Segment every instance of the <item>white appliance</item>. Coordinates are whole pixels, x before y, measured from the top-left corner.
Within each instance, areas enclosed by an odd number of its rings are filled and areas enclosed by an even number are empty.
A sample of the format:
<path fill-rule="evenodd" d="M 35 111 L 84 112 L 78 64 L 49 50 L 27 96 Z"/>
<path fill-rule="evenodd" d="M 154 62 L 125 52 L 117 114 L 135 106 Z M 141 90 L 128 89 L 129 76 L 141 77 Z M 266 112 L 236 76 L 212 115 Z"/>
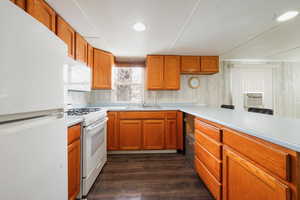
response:
<path fill-rule="evenodd" d="M 91 73 L 91 68 L 80 62 L 74 61 L 73 59 L 69 58 L 67 63 L 64 67 L 64 80 L 65 88 L 66 90 L 79 91 L 91 91 L 91 80 L 92 82 Z"/>
<path fill-rule="evenodd" d="M 14 200 L 24 199 L 37 200 L 68 200 L 67 175 L 67 129 L 65 121 L 62 117 L 62 113 L 64 104 L 63 97 L 63 67 L 67 53 L 67 49 L 66 45 L 44 26 L 8 0 L 0 1 L 0 22 L 1 26 L 0 39 L 0 157 L 0 193 L 1 199 Z"/>
<path fill-rule="evenodd" d="M 84 119 L 83 125 L 82 150 L 82 183 L 81 196 L 86 197 L 97 177 L 101 171 L 107 160 L 107 110 L 99 108 L 81 108 L 76 109 L 72 109 L 68 111 L 68 116 L 82 116 Z"/>

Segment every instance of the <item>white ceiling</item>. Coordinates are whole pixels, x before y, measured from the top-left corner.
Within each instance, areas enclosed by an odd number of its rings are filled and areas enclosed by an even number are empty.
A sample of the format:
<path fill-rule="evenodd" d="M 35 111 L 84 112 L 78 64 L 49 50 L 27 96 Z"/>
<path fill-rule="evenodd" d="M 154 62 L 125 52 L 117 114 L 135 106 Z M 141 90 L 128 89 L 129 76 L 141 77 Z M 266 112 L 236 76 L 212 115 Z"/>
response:
<path fill-rule="evenodd" d="M 284 23 L 279 23 L 275 20 L 275 16 L 289 10 L 300 10 L 300 0 L 183 0 L 61 0 L 46 0 L 49 4 L 95 47 L 109 51 L 121 58 L 144 58 L 146 54 L 183 54 L 206 55 L 219 55 L 227 59 L 283 59 L 300 58 L 300 17 Z M 145 32 L 136 32 L 131 28 L 135 22 L 144 22 L 147 28 Z"/>

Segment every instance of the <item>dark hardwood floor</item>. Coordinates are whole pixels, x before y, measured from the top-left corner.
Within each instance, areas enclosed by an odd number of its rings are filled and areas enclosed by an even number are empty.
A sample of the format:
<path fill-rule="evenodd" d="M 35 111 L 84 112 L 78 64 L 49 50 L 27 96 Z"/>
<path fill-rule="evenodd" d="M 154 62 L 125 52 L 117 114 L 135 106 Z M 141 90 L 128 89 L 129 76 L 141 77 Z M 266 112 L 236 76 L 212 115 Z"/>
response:
<path fill-rule="evenodd" d="M 188 164 L 184 155 L 176 154 L 143 154 L 141 155 L 109 155 L 107 163 L 100 175 L 97 179 L 88 196 L 87 200 L 212 200 L 212 197 L 194 171 Z"/>

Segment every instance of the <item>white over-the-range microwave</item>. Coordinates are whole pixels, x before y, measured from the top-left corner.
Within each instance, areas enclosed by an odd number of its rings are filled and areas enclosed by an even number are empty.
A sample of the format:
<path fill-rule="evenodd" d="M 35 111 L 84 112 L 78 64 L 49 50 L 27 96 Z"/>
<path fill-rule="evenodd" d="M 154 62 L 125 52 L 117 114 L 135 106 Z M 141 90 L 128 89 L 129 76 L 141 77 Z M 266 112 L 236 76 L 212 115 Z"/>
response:
<path fill-rule="evenodd" d="M 73 91 L 91 91 L 91 83 L 92 79 L 91 68 L 80 62 L 78 62 L 70 58 L 68 58 L 66 63 L 64 66 L 64 85 L 66 90 Z"/>

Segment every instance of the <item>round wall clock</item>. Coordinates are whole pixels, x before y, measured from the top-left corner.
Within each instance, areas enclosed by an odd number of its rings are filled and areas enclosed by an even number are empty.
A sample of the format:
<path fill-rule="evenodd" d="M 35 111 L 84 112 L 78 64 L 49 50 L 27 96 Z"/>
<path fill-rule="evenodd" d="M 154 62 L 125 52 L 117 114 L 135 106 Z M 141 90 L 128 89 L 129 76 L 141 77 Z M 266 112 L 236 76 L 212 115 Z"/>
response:
<path fill-rule="evenodd" d="M 200 87 L 200 79 L 197 77 L 190 77 L 188 80 L 189 87 L 195 89 Z"/>

